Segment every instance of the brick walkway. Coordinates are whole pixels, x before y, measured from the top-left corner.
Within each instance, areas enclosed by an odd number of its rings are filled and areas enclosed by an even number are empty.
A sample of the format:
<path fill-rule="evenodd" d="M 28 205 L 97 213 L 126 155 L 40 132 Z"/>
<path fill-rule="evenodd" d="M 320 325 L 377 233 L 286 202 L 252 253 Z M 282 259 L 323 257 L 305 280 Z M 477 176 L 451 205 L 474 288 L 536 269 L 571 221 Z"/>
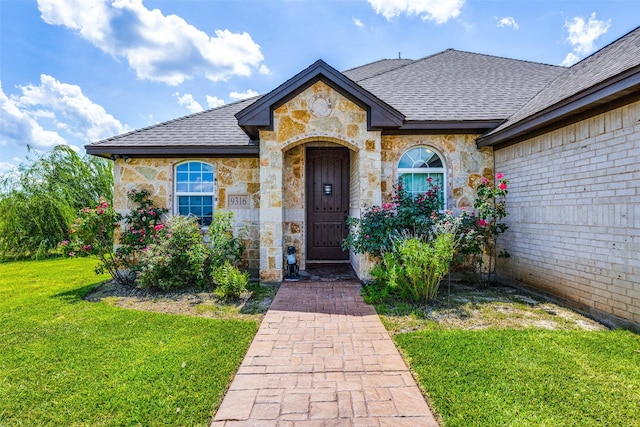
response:
<path fill-rule="evenodd" d="M 372 307 L 364 303 L 359 293 L 360 285 L 356 282 L 283 282 L 243 362 L 212 423 L 211 427 L 254 426 L 264 427 L 341 426 L 438 426 L 409 371 Z"/>

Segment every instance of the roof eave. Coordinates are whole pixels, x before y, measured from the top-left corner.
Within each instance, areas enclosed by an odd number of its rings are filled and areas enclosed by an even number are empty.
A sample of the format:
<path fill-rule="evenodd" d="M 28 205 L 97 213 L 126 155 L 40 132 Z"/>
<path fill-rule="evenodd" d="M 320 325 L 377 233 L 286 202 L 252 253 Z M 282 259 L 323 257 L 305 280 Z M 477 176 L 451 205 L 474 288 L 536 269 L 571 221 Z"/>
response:
<path fill-rule="evenodd" d="M 481 119 L 477 120 L 438 120 L 406 121 L 401 127 L 384 131 L 385 134 L 394 135 L 423 133 L 436 134 L 482 134 L 490 130 L 495 128 L 504 122 L 504 119 Z"/>
<path fill-rule="evenodd" d="M 496 148 L 502 148 L 559 128 L 586 118 L 618 107 L 640 99 L 640 66 L 636 66 L 612 78 L 599 83 L 586 90 L 569 97 L 545 109 L 492 134 L 480 137 L 476 140 L 478 148 L 489 146 Z"/>
<path fill-rule="evenodd" d="M 88 154 L 110 159 L 123 158 L 133 158 L 137 157 L 152 158 L 183 157 L 187 156 L 192 157 L 259 157 L 259 146 L 255 144 L 247 145 L 236 145 L 222 146 L 200 145 L 167 146 L 161 145 L 131 146 L 96 145 L 89 144 L 84 146 Z"/>

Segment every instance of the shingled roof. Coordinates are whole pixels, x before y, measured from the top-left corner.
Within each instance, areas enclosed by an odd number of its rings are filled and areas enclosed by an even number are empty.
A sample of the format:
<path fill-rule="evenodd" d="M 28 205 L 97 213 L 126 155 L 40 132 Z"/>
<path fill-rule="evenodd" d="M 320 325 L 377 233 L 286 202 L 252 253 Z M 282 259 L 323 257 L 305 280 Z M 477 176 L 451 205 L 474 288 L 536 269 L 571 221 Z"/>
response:
<path fill-rule="evenodd" d="M 480 146 L 511 144 L 564 125 L 582 118 L 635 100 L 640 99 L 640 26 L 574 65 L 565 71 L 498 127 L 477 140 Z"/>
<path fill-rule="evenodd" d="M 199 154 L 216 156 L 257 156 L 259 152 L 259 147 L 256 143 L 251 141 L 238 125 L 234 114 L 256 101 L 260 97 L 255 97 L 179 118 L 102 140 L 85 146 L 87 153 L 109 158 L 137 156 L 143 155 L 151 157 L 166 157 L 195 155 Z"/>
<path fill-rule="evenodd" d="M 373 77 L 414 62 L 414 60 L 408 59 L 384 59 L 373 62 L 341 72 L 346 76 L 356 82 L 364 79 Z"/>
<path fill-rule="evenodd" d="M 360 85 L 406 115 L 408 121 L 419 122 L 438 121 L 497 120 L 502 121 L 514 113 L 552 80 L 566 69 L 561 67 L 449 49 L 372 77 L 357 81 Z"/>
<path fill-rule="evenodd" d="M 493 129 L 518 110 L 566 69 L 562 67 L 460 51 L 450 49 L 418 60 L 402 59 L 381 60 L 342 72 L 348 83 L 366 95 L 394 109 L 405 117 L 402 125 L 384 132 L 465 132 L 480 133 Z M 86 145 L 87 153 L 106 157 L 144 155 L 153 157 L 203 154 L 216 155 L 258 155 L 258 145 L 243 132 L 234 116 L 264 98 L 262 96 L 187 116 Z"/>

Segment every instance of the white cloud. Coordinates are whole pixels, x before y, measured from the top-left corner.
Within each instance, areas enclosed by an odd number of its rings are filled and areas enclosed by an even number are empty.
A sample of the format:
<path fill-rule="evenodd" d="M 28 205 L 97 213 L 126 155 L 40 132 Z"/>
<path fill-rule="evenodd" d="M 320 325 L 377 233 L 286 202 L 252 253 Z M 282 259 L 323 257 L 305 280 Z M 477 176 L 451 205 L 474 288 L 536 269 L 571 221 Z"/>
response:
<path fill-rule="evenodd" d="M 560 65 L 567 67 L 568 67 L 574 64 L 580 60 L 581 59 L 577 55 L 572 52 L 571 52 L 567 54 L 565 58 Z"/>
<path fill-rule="evenodd" d="M 375 12 L 382 15 L 389 20 L 402 14 L 419 16 L 424 20 L 431 20 L 439 24 L 445 23 L 450 19 L 458 16 L 466 0 L 368 0 Z"/>
<path fill-rule="evenodd" d="M 225 101 L 214 96 L 208 96 L 207 94 L 206 98 L 208 107 L 211 108 L 216 108 L 221 106 L 225 104 Z"/>
<path fill-rule="evenodd" d="M 259 67 L 259 73 L 265 75 L 271 75 L 272 73 L 270 69 L 265 65 L 264 64 Z"/>
<path fill-rule="evenodd" d="M 8 96 L 0 89 L 0 101 L 3 113 L 0 122 L 0 139 L 20 146 L 31 145 L 37 148 L 48 148 L 60 144 L 67 144 L 67 137 L 78 138 L 87 142 L 96 141 L 128 130 L 127 126 L 122 124 L 99 105 L 94 103 L 83 94 L 79 86 L 59 82 L 53 77 L 42 74 L 38 85 L 17 86 L 22 94 Z"/>
<path fill-rule="evenodd" d="M 586 56 L 595 50 L 595 40 L 607 32 L 611 24 L 611 20 L 604 21 L 596 19 L 596 12 L 592 13 L 587 21 L 582 17 L 575 17 L 571 20 L 565 22 L 565 27 L 569 33 L 567 39 L 573 47 L 573 52 L 568 54 L 562 64 L 566 66 L 572 65 L 581 58 Z"/>
<path fill-rule="evenodd" d="M 514 29 L 515 30 L 519 29 L 519 25 L 513 17 L 502 17 L 504 18 L 499 18 L 498 21 L 497 26 L 500 27 L 510 27 Z"/>
<path fill-rule="evenodd" d="M 38 0 L 38 6 L 43 20 L 48 24 L 65 26 L 76 31 L 85 39 L 103 51 L 117 57 L 124 57 L 135 71 L 138 78 L 163 82 L 170 85 L 178 85 L 187 79 L 202 75 L 213 81 L 223 81 L 235 76 L 251 76 L 253 68 L 259 67 L 264 58 L 259 45 L 254 42 L 248 33 L 233 33 L 228 30 L 216 30 L 214 36 L 210 36 L 174 14 L 165 16 L 159 9 L 148 10 L 140 0 Z"/>
<path fill-rule="evenodd" d="M 358 27 L 360 28 L 364 28 L 364 25 L 361 20 L 354 17 L 353 20 L 354 24 Z"/>
<path fill-rule="evenodd" d="M 192 94 L 185 94 L 181 96 L 179 92 L 173 93 L 177 98 L 178 104 L 186 107 L 189 112 L 194 113 L 203 111 L 203 107 L 193 98 Z"/>
<path fill-rule="evenodd" d="M 41 148 L 46 148 L 61 144 L 66 144 L 66 140 L 56 132 L 45 130 L 28 111 L 24 111 L 14 97 L 8 98 L 0 85 L 0 110 L 3 112 L 0 116 L 0 143 L 3 145 L 10 143 L 20 146 L 30 145 Z"/>
<path fill-rule="evenodd" d="M 259 95 L 258 92 L 255 91 L 251 89 L 249 89 L 244 92 L 241 93 L 237 92 L 231 92 L 229 95 L 230 98 L 234 100 L 241 100 L 253 97 Z"/>

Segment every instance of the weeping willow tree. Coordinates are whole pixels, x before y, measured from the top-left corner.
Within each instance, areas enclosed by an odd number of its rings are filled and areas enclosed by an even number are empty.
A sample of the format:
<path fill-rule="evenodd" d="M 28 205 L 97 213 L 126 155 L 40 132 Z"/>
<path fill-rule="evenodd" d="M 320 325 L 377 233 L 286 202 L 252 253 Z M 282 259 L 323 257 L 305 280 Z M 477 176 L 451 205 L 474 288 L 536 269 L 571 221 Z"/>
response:
<path fill-rule="evenodd" d="M 60 145 L 41 155 L 35 155 L 33 151 L 28 152 L 36 158 L 29 158 L 14 171 L 0 179 L 0 258 L 19 258 L 23 257 L 42 258 L 48 256 L 58 243 L 68 239 L 68 231 L 78 212 L 82 208 L 95 206 L 101 196 L 111 201 L 113 196 L 112 162 L 92 156 L 81 156 L 67 146 Z"/>

